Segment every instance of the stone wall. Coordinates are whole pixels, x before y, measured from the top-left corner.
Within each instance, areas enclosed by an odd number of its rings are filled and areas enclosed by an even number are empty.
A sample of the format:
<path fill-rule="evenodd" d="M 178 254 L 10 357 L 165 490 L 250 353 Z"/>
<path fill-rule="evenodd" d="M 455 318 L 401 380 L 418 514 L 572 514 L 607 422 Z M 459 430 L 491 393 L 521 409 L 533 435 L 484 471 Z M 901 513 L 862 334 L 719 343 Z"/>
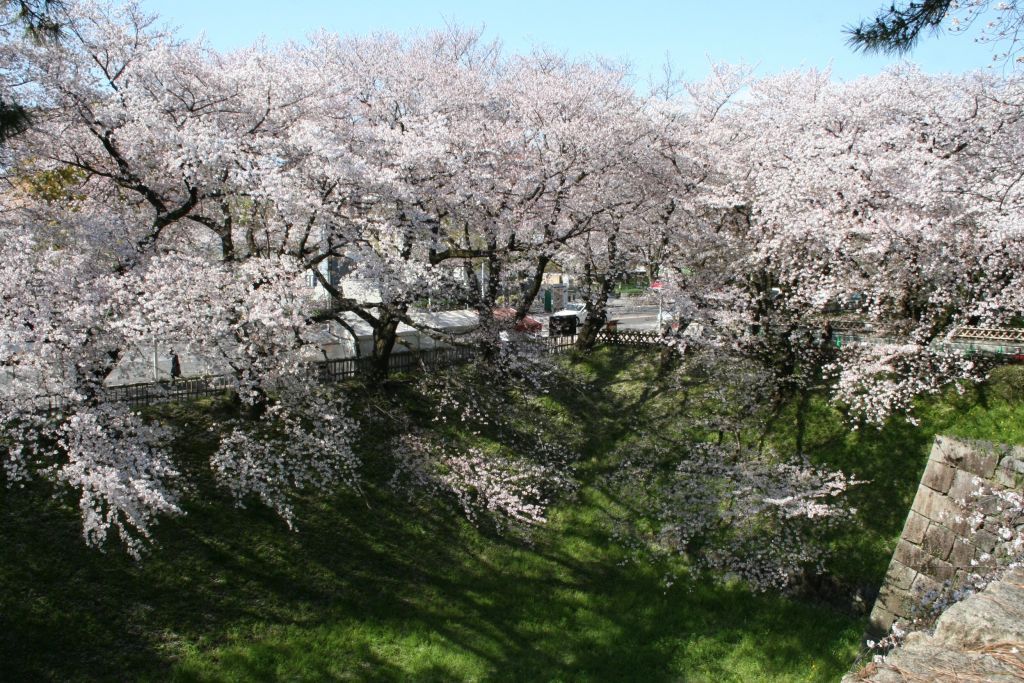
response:
<path fill-rule="evenodd" d="M 1000 580 L 989 585 L 984 591 L 950 607 L 937 621 L 933 633 L 917 632 L 909 634 L 903 644 L 884 657 L 878 657 L 862 669 L 843 678 L 843 683 L 904 683 L 911 681 L 1007 682 L 1024 680 L 1024 569 L 1010 572 Z"/>
<path fill-rule="evenodd" d="M 971 569 L 971 563 L 992 550 L 998 539 L 984 527 L 972 534 L 962 503 L 966 501 L 986 513 L 994 513 L 998 501 L 989 496 L 994 488 L 1019 487 L 1024 483 L 1024 447 L 997 446 L 986 442 L 969 441 L 939 436 L 935 440 L 917 493 L 870 618 L 870 629 L 876 633 L 888 631 L 894 621 L 901 618 L 912 618 L 919 609 L 922 597 L 947 585 L 957 586 Z"/>

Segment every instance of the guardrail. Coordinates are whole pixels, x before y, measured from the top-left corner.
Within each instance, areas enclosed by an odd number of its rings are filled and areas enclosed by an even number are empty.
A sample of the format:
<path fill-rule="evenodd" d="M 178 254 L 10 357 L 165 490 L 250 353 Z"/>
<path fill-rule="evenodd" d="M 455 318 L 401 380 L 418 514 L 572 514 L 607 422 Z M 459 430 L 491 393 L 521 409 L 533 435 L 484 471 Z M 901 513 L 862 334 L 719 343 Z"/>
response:
<path fill-rule="evenodd" d="M 445 347 L 390 354 L 388 361 L 388 370 L 398 372 L 408 371 L 423 367 L 432 367 L 461 364 L 479 356 L 481 351 L 476 347 L 460 346 L 458 347 Z M 314 373 L 321 382 L 331 382 L 351 378 L 369 371 L 375 360 L 370 357 L 360 357 L 329 360 L 317 362 L 314 366 Z"/>
<path fill-rule="evenodd" d="M 115 402 L 123 402 L 135 407 L 156 403 L 189 400 L 223 394 L 229 387 L 228 377 L 221 375 L 177 379 L 167 382 L 130 384 L 105 387 L 103 394 L 104 399 Z"/>
<path fill-rule="evenodd" d="M 955 329 L 951 338 L 954 340 L 1000 341 L 1004 342 L 1024 344 L 1024 329 L 1014 328 L 970 327 L 964 326 Z"/>
<path fill-rule="evenodd" d="M 1001 334 L 992 334 L 985 336 L 977 336 L 970 334 L 954 334 L 947 338 L 936 339 L 929 343 L 930 348 L 941 351 L 959 351 L 969 356 L 974 355 L 987 356 L 1002 362 L 1024 362 L 1024 336 L 1012 335 L 1013 330 L 1006 330 Z M 878 332 L 844 332 L 833 330 L 832 340 L 838 348 L 850 343 L 883 344 L 899 344 L 908 342 L 905 338 L 891 336 Z"/>
<path fill-rule="evenodd" d="M 135 407 L 159 403 L 187 400 L 223 394 L 233 384 L 227 375 L 213 375 L 180 379 L 169 382 L 142 383 L 104 387 L 103 400 L 123 402 Z M 959 329 L 950 340 L 933 342 L 935 348 L 959 350 L 969 354 L 986 354 L 1008 361 L 1024 361 L 1024 329 L 964 327 Z M 406 372 L 418 369 L 462 364 L 480 356 L 481 350 L 473 345 L 430 349 L 392 354 L 389 358 L 389 371 Z M 369 371 L 373 358 L 363 357 L 319 361 L 311 365 L 311 377 L 317 381 L 328 383 L 352 378 Z M 900 343 L 904 340 L 872 331 L 872 326 L 865 321 L 831 321 L 833 342 L 840 347 L 847 343 Z M 651 347 L 661 344 L 661 335 L 657 332 L 633 330 L 610 331 L 603 330 L 597 333 L 596 343 L 622 347 Z M 577 336 L 536 337 L 545 354 L 562 353 L 575 347 Z M 68 403 L 64 398 L 55 396 L 44 396 L 36 399 L 41 409 L 50 412 L 57 412 Z"/>
<path fill-rule="evenodd" d="M 147 382 L 103 387 L 102 400 L 125 403 L 135 407 L 221 395 L 234 384 L 228 375 L 211 375 L 156 382 Z M 404 372 L 462 364 L 480 356 L 482 351 L 477 346 L 456 346 L 390 354 L 388 363 L 389 371 Z M 374 361 L 371 357 L 355 357 L 314 362 L 310 367 L 311 378 L 322 383 L 331 383 L 353 378 L 370 370 Z M 552 354 L 563 352 L 574 348 L 577 336 L 535 337 L 543 353 Z M 35 399 L 43 412 L 56 413 L 70 403 L 60 396 L 43 396 Z"/>

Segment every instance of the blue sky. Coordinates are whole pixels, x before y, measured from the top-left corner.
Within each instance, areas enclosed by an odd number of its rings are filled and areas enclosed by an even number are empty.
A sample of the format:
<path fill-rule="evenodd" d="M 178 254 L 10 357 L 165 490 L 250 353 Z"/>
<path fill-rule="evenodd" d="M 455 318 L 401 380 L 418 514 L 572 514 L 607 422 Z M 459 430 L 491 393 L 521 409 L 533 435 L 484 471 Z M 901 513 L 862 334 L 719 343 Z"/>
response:
<path fill-rule="evenodd" d="M 469 27 L 483 27 L 486 38 L 500 38 L 507 50 L 521 52 L 538 45 L 574 56 L 601 55 L 630 61 L 639 80 L 659 71 L 668 54 L 675 68 L 691 80 L 705 76 L 709 60 L 757 64 L 760 76 L 801 67 L 823 68 L 831 64 L 835 78 L 846 80 L 879 71 L 898 58 L 853 53 L 846 45 L 843 27 L 874 14 L 887 0 L 699 0 L 613 2 L 604 0 L 521 0 L 514 2 L 455 0 L 334 0 L 244 0 L 142 0 L 144 7 L 159 14 L 166 23 L 180 28 L 180 36 L 192 38 L 204 32 L 212 46 L 225 51 L 248 45 L 262 35 L 273 43 L 301 39 L 320 28 L 343 34 L 365 34 L 377 31 L 407 32 L 442 27 L 447 22 Z M 909 58 L 929 73 L 962 72 L 989 66 L 993 47 L 976 44 L 969 35 L 926 36 Z"/>

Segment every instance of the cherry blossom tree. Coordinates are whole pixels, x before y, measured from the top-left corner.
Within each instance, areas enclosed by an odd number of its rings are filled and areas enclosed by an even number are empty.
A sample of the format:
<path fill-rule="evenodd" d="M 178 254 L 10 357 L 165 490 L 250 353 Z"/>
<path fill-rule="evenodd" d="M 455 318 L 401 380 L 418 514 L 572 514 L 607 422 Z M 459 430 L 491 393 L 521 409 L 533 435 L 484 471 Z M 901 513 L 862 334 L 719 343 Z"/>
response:
<path fill-rule="evenodd" d="M 690 444 L 680 458 L 679 445 L 662 443 L 630 444 L 631 455 L 613 479 L 623 498 L 634 506 L 619 533 L 628 544 L 638 548 L 642 557 L 650 552 L 685 556 L 690 572 L 709 572 L 718 579 L 739 579 L 757 591 L 791 589 L 810 573 L 820 573 L 827 552 L 824 532 L 851 518 L 852 510 L 842 503 L 842 495 L 854 482 L 839 472 L 822 471 L 804 463 L 787 463 L 772 453 L 749 450 L 735 443 L 718 444 L 699 442 Z"/>
<path fill-rule="evenodd" d="M 1008 217 L 1018 215 L 1018 180 L 1005 163 L 1019 153 L 1019 145 L 1001 136 L 1018 127 L 1019 84 L 980 76 L 938 78 L 903 69 L 844 85 L 833 84 L 825 73 L 793 73 L 752 82 L 744 101 L 717 114 L 715 140 L 723 140 L 701 217 L 707 228 L 697 232 L 697 246 L 684 249 L 692 235 L 678 234 L 679 306 L 702 315 L 712 331 L 742 354 L 759 356 L 777 372 L 783 388 L 819 383 L 822 370 L 843 375 L 835 397 L 849 405 L 860 405 L 853 394 L 871 395 L 877 410 L 867 411 L 874 422 L 908 406 L 911 397 L 958 379 L 976 379 L 980 368 L 944 347 L 944 340 L 964 323 L 1007 324 L 1018 314 L 1009 263 L 1019 258 L 1019 232 L 1004 229 Z M 860 310 L 846 314 L 875 326 L 874 343 L 842 350 L 834 363 L 820 342 L 830 336 L 826 318 L 852 300 Z M 689 283 L 716 282 L 693 295 Z"/>
<path fill-rule="evenodd" d="M 313 348 L 306 335 L 314 301 L 301 287 L 310 253 L 281 215 L 280 177 L 287 172 L 283 131 L 296 125 L 306 94 L 288 78 L 287 59 L 252 50 L 223 58 L 200 45 L 182 44 L 151 27 L 152 21 L 133 5 L 114 8 L 70 3 L 61 45 L 26 43 L 20 47 L 26 93 L 35 104 L 35 127 L 4 149 L 11 187 L 3 211 L 4 259 L 13 277 L 4 284 L 4 363 L 12 372 L 2 391 L 3 423 L 14 439 L 5 463 L 9 482 L 37 475 L 60 481 L 79 493 L 86 540 L 99 545 L 114 528 L 132 554 L 138 554 L 158 514 L 179 513 L 180 484 L 168 443 L 172 435 L 107 397 L 106 378 L 129 351 L 154 339 L 166 340 L 229 369 L 232 388 L 256 425 L 231 428 L 210 464 L 221 481 L 240 496 L 255 495 L 290 519 L 290 496 L 297 487 L 324 488 L 353 480 L 354 459 L 348 447 L 351 426 L 342 399 L 326 399 L 310 388 L 305 359 Z M 39 196 L 29 178 L 74 168 L 65 197 Z M 45 410 L 59 397 L 56 413 Z"/>

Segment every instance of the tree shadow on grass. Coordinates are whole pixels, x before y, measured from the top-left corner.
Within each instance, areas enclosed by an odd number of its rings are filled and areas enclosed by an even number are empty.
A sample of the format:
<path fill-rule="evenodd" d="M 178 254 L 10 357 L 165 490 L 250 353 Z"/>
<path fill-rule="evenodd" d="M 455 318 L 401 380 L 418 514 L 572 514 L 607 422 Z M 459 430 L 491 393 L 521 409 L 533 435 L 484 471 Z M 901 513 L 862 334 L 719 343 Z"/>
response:
<path fill-rule="evenodd" d="M 265 507 L 238 510 L 207 479 L 199 482 L 203 494 L 184 518 L 163 522 L 157 531 L 158 546 L 139 564 L 113 549 L 104 554 L 83 547 L 75 506 L 37 494 L 2 498 L 0 620 L 0 660 L 10 680 L 105 680 L 177 678 L 181 680 L 669 680 L 797 678 L 830 680 L 843 670 L 863 623 L 817 606 L 700 582 L 667 588 L 662 566 L 628 563 L 609 535 L 600 496 L 586 496 L 554 513 L 550 527 L 538 530 L 530 542 L 479 532 L 443 505 L 406 502 L 385 486 L 379 463 L 367 463 L 374 476 L 362 496 L 346 491 L 325 500 L 306 500 L 297 508 L 300 533 L 292 533 Z M 591 456 L 603 458 L 660 396 L 641 388 L 628 410 L 562 397 Z M 197 467 L 212 445 L 197 436 L 191 446 Z M 622 371 L 606 361 L 597 368 L 604 381 L 613 381 Z"/>
<path fill-rule="evenodd" d="M 618 564 L 605 532 L 574 516 L 556 529 L 540 531 L 532 544 L 482 536 L 452 515 L 409 509 L 371 493 L 370 507 L 349 495 L 302 510 L 303 532 L 290 534 L 270 513 L 211 505 L 161 527 L 159 546 L 139 565 L 113 551 L 105 555 L 86 549 L 76 537 L 73 509 L 56 509 L 43 526 L 31 524 L 28 510 L 5 509 L 4 539 L 20 556 L 4 560 L 5 600 L 2 660 L 9 680 L 90 680 L 175 677 L 185 680 L 363 679 L 398 680 L 446 680 L 480 677 L 499 680 L 590 679 L 678 680 L 688 666 L 713 675 L 717 659 L 736 647 L 746 647 L 764 672 L 787 672 L 804 660 L 828 659 L 846 623 L 839 617 L 828 636 L 816 628 L 790 634 L 792 622 L 819 623 L 785 600 L 707 586 L 666 589 L 657 567 Z"/>
<path fill-rule="evenodd" d="M 935 433 L 934 424 L 913 425 L 901 416 L 893 416 L 881 428 L 865 424 L 854 430 L 841 413 L 827 401 L 827 396 L 817 395 L 807 404 L 805 453 L 814 465 L 830 469 L 838 469 L 862 483 L 853 487 L 844 494 L 845 500 L 857 511 L 853 522 L 838 528 L 830 536 L 833 552 L 826 566 L 833 578 L 850 590 L 871 593 L 880 585 L 919 483 Z M 771 439 L 780 451 L 791 449 L 795 439 L 796 405 L 789 405 L 780 416 Z"/>

